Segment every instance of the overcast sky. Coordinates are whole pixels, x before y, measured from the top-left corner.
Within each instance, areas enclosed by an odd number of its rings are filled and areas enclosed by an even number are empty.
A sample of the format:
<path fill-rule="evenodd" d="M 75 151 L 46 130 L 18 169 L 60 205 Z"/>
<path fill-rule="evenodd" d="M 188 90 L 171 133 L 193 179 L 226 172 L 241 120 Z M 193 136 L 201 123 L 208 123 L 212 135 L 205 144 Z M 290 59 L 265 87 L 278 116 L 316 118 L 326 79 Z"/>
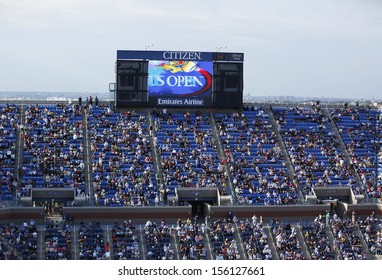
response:
<path fill-rule="evenodd" d="M 107 92 L 109 83 L 115 81 L 114 66 L 117 49 L 143 50 L 145 45 L 153 44 L 150 50 L 169 50 L 214 51 L 241 52 L 245 54 L 244 69 L 244 94 L 264 96 L 336 97 L 382 99 L 382 1 L 376 0 L 204 0 L 53 0 L 0 0 L 0 91 L 32 91 Z"/>

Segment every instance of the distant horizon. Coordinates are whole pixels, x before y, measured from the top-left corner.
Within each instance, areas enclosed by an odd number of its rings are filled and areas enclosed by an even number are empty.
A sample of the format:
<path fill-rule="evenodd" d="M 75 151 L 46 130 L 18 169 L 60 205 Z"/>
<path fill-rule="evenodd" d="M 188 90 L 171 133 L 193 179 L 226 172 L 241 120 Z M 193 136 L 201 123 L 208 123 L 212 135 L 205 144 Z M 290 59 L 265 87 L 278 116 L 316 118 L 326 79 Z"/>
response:
<path fill-rule="evenodd" d="M 111 92 L 71 91 L 0 91 L 0 101 L 9 100 L 40 100 L 53 101 L 57 100 L 66 101 L 71 97 L 73 101 L 80 97 L 84 100 L 88 96 L 98 97 L 101 100 L 110 100 L 114 99 Z M 255 95 L 243 94 L 243 102 L 275 102 L 273 103 L 282 102 L 308 102 L 310 101 L 343 102 L 382 102 L 382 97 L 379 99 L 357 98 L 343 97 L 328 97 L 320 96 L 322 97 L 283 95 L 276 95 L 272 96 L 262 95 Z"/>

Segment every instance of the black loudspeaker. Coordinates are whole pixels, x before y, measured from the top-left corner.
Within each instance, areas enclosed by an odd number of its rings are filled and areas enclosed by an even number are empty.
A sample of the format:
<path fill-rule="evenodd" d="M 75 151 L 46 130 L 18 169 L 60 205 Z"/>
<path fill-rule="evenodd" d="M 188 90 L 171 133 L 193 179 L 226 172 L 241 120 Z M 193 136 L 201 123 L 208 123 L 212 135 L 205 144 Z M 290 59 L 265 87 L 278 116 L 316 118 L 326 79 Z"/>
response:
<path fill-rule="evenodd" d="M 243 63 L 217 62 L 214 65 L 214 80 L 213 84 L 214 94 L 213 98 L 215 107 L 220 108 L 236 108 L 241 109 L 243 102 Z"/>
<path fill-rule="evenodd" d="M 143 104 L 148 102 L 148 94 L 147 90 L 148 76 L 148 61 L 144 60 L 138 61 L 116 61 L 116 105 L 117 107 Z"/>

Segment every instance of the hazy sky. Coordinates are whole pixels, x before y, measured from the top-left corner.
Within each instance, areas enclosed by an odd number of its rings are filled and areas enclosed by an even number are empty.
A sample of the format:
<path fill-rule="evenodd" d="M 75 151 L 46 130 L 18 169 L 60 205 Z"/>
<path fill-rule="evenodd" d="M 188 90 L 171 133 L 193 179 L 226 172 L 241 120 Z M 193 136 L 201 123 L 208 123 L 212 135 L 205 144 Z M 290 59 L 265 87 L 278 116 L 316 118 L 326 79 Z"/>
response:
<path fill-rule="evenodd" d="M 382 98 L 382 1 L 376 0 L 204 0 L 180 0 L 0 0 L 0 91 L 50 91 L 107 92 L 109 82 L 115 82 L 114 67 L 117 49 L 143 50 L 145 45 L 152 44 L 151 50 L 173 50 L 214 51 L 221 46 L 221 51 L 244 53 L 244 94 L 267 96 L 285 95 L 315 97 Z"/>

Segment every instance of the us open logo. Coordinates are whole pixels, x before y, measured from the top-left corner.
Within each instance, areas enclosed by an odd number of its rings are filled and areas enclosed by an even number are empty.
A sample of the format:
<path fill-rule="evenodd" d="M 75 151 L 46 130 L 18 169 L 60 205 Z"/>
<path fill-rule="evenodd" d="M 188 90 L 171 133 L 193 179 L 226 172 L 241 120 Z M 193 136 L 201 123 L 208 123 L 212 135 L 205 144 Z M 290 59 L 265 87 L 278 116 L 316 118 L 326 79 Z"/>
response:
<path fill-rule="evenodd" d="M 212 64 L 208 62 L 188 61 L 178 60 L 176 61 L 150 61 L 149 74 L 149 89 L 150 95 L 156 95 L 160 97 L 172 97 L 176 96 L 181 97 L 195 97 L 205 93 L 207 94 L 211 92 L 212 88 L 212 76 L 210 72 L 212 72 Z"/>

